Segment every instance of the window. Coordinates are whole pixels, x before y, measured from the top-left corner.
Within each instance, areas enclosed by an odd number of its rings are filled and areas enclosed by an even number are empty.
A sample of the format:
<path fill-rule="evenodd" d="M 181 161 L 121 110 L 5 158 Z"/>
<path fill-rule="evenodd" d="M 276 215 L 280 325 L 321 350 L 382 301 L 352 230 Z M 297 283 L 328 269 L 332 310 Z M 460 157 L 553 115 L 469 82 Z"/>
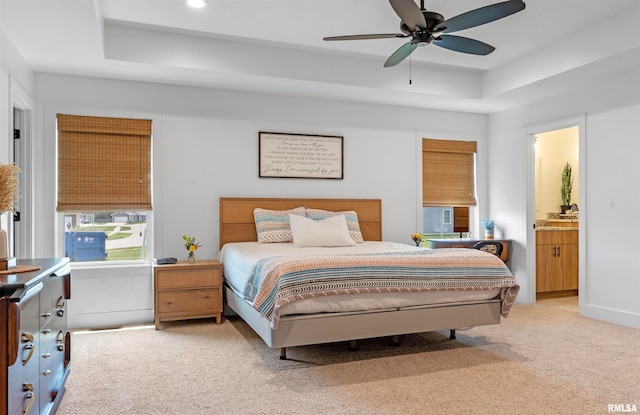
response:
<path fill-rule="evenodd" d="M 476 142 L 427 139 L 423 139 L 423 167 L 422 171 L 423 177 L 423 206 L 476 206 L 475 189 L 475 164 Z"/>
<path fill-rule="evenodd" d="M 443 212 L 443 224 L 447 225 L 451 225 L 452 223 L 451 219 L 452 215 L 452 209 L 444 209 Z"/>
<path fill-rule="evenodd" d="M 58 187 L 57 210 L 64 213 L 65 235 L 65 254 L 73 261 L 101 261 L 146 259 L 147 240 L 146 236 L 147 214 L 151 209 L 151 147 L 152 125 L 150 120 L 82 116 L 57 114 L 58 145 Z"/>
<path fill-rule="evenodd" d="M 463 237 L 468 236 L 469 228 L 469 206 L 476 206 L 475 187 L 475 164 L 476 142 L 470 141 L 462 141 L 423 139 L 422 158 L 423 192 L 423 233 L 428 237 Z"/>

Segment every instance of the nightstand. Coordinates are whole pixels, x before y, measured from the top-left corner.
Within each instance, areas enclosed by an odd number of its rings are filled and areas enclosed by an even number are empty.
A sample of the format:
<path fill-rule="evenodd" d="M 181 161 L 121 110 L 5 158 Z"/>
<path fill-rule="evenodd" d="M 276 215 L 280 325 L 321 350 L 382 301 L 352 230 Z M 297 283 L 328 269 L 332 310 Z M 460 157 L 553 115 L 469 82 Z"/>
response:
<path fill-rule="evenodd" d="M 179 262 L 175 264 L 161 265 L 154 266 L 154 306 L 155 328 L 159 330 L 161 321 L 169 321 L 211 317 L 215 317 L 217 324 L 221 323 L 223 305 L 222 294 L 222 266 L 219 261 L 211 260 L 200 260 L 194 263 Z"/>

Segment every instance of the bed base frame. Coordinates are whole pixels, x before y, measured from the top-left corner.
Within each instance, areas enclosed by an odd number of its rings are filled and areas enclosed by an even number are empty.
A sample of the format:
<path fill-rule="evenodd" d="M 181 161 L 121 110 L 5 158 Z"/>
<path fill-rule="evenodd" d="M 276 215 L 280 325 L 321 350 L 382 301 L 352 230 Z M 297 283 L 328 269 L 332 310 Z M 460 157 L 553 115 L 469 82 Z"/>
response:
<path fill-rule="evenodd" d="M 281 317 L 277 329 L 272 329 L 268 321 L 230 288 L 225 286 L 226 305 L 243 319 L 264 341 L 268 347 L 281 349 L 280 358 L 286 359 L 286 347 L 344 341 L 348 341 L 355 348 L 355 340 L 360 339 L 444 330 L 451 330 L 450 338 L 455 338 L 455 329 L 500 323 L 501 300 L 497 298 L 484 301 L 463 302 L 389 309 L 367 312 L 327 313 Z M 253 212 L 256 207 L 277 210 L 285 210 L 300 206 L 334 211 L 353 210 L 357 212 L 364 240 L 382 241 L 382 212 L 380 199 L 326 199 L 304 198 L 220 198 L 220 247 L 229 242 L 257 241 Z"/>
<path fill-rule="evenodd" d="M 380 311 L 337 313 L 323 313 L 317 314 L 284 316 L 280 318 L 277 329 L 272 329 L 268 321 L 249 304 L 228 287 L 226 287 L 226 305 L 236 313 L 261 337 L 269 348 L 281 348 L 280 359 L 286 359 L 286 348 L 295 346 L 346 341 L 350 341 L 350 348 L 355 349 L 355 340 L 443 330 L 451 330 L 450 338 L 455 338 L 455 329 L 500 323 L 501 302 L 499 298 L 483 301 L 476 301 L 389 309 Z"/>

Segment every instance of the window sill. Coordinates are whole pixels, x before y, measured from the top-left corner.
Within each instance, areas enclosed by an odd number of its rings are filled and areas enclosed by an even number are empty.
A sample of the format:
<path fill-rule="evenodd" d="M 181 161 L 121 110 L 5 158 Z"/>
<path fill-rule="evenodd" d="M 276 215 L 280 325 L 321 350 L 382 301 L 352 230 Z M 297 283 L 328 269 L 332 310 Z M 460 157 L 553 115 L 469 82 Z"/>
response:
<path fill-rule="evenodd" d="M 127 268 L 150 268 L 152 265 L 152 261 L 148 260 L 133 260 L 131 261 L 99 261 L 77 262 L 71 262 L 70 265 L 72 270 L 91 269 L 104 269 Z"/>

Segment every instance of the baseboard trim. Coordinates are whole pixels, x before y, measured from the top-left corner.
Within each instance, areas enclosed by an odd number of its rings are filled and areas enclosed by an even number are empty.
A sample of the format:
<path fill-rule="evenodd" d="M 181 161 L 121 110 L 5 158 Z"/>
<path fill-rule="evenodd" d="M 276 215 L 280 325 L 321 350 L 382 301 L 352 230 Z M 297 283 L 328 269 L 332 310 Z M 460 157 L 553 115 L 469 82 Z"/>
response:
<path fill-rule="evenodd" d="M 578 296 L 578 290 L 576 289 L 574 290 L 553 291 L 549 292 L 540 292 L 536 294 L 536 299 L 540 299 L 555 298 L 561 297 Z"/>
<path fill-rule="evenodd" d="M 596 306 L 588 304 L 585 304 L 580 307 L 580 315 L 590 318 L 624 326 L 640 329 L 640 314 L 631 313 L 619 310 Z"/>
<path fill-rule="evenodd" d="M 93 313 L 70 315 L 68 317 L 68 325 L 69 329 L 91 329 L 136 324 L 153 324 L 154 318 L 152 309 L 140 310 L 116 312 Z"/>

